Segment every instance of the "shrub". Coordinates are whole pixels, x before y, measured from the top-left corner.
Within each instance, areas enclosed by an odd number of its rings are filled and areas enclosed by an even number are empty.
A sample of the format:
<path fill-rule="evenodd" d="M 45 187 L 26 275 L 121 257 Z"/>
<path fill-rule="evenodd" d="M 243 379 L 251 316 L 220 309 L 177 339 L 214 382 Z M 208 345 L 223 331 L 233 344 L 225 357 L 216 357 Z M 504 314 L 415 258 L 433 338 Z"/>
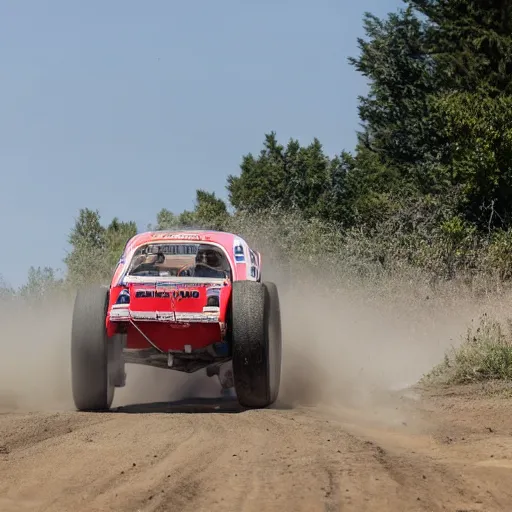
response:
<path fill-rule="evenodd" d="M 509 320 L 506 328 L 498 321 L 483 314 L 476 329 L 469 328 L 464 339 L 460 345 L 451 349 L 445 356 L 444 361 L 423 378 L 426 383 L 463 384 L 492 380 L 512 380 L 512 325 Z"/>

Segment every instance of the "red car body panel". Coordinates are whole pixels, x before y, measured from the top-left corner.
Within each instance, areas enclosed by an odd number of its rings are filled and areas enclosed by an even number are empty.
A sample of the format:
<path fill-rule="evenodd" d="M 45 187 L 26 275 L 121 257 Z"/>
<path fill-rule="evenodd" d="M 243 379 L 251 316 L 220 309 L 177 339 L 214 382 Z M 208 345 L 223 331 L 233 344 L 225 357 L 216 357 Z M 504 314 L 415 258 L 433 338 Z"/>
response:
<path fill-rule="evenodd" d="M 231 295 L 232 281 L 239 280 L 259 281 L 261 277 L 261 255 L 250 248 L 242 238 L 230 233 L 211 231 L 158 231 L 139 234 L 129 240 L 115 271 L 110 286 L 110 294 L 106 320 L 107 335 L 112 336 L 121 331 L 127 336 L 125 348 L 134 350 L 156 348 L 162 352 L 193 352 L 223 341 L 226 330 L 227 314 Z M 211 244 L 223 251 L 231 268 L 231 279 L 126 276 L 135 251 L 143 246 L 152 243 L 165 244 Z"/>

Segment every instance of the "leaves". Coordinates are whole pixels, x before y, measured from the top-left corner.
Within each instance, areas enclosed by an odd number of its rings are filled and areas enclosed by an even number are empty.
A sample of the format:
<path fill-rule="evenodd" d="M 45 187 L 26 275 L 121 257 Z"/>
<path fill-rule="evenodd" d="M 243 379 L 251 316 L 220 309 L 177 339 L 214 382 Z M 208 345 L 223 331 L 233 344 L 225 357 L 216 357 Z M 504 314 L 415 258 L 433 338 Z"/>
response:
<path fill-rule="evenodd" d="M 444 121 L 442 129 L 450 143 L 452 160 L 449 166 L 452 185 L 459 184 L 463 186 L 465 197 L 462 208 L 466 218 L 482 229 L 497 227 L 506 229 L 511 225 L 512 217 L 512 96 L 503 95 L 493 98 L 482 93 L 459 92 L 441 96 L 437 101 L 436 107 Z"/>
<path fill-rule="evenodd" d="M 314 139 L 309 146 L 302 147 L 297 140 L 290 140 L 286 147 L 277 143 L 276 132 L 266 133 L 262 151 L 256 159 L 251 153 L 243 157 L 240 176 L 228 175 L 228 185 L 229 199 L 235 210 L 255 213 L 277 207 L 301 212 L 307 218 L 335 219 L 340 222 L 347 221 L 349 216 L 347 206 L 343 204 L 345 189 L 345 178 L 348 171 L 350 158 L 346 153 L 331 159 L 325 154 L 319 139 Z"/>
<path fill-rule="evenodd" d="M 28 274 L 28 278 L 27 283 L 20 288 L 19 295 L 23 298 L 32 301 L 36 301 L 41 299 L 45 296 L 52 294 L 61 288 L 64 280 L 57 278 L 55 270 L 49 267 L 40 268 L 42 267 L 30 267 Z"/>
<path fill-rule="evenodd" d="M 126 243 L 138 231 L 134 222 L 121 222 L 116 216 L 106 228 L 101 223 L 100 213 L 86 208 L 81 209 L 69 236 L 71 250 L 64 260 L 68 268 L 67 278 L 73 285 L 89 282 L 101 283 L 108 282 Z"/>
<path fill-rule="evenodd" d="M 364 23 L 367 40 L 359 39 L 360 56 L 348 59 L 356 70 L 369 79 L 369 94 L 360 98 L 359 111 L 364 130 L 359 136 L 360 143 L 358 151 L 372 151 L 379 159 L 381 165 L 396 169 L 403 183 L 413 183 L 416 188 L 425 189 L 428 185 L 417 171 L 422 162 L 437 155 L 435 147 L 437 139 L 429 112 L 430 97 L 439 89 L 431 58 L 425 51 L 425 25 L 410 8 L 390 15 L 385 20 L 381 20 L 370 14 L 365 14 Z"/>

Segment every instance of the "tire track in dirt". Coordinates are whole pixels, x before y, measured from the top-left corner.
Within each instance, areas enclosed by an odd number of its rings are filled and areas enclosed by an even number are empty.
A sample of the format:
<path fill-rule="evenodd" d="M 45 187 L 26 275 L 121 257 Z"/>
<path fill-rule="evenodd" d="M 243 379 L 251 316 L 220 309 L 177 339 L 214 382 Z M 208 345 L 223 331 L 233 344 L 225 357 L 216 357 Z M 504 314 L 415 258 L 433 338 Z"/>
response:
<path fill-rule="evenodd" d="M 0 456 L 0 510 L 7 512 L 50 511 L 100 512 L 121 510 L 129 512 L 198 511 L 300 511 L 315 512 L 393 510 L 422 511 L 499 511 L 512 509 L 512 494 L 508 491 L 512 466 L 483 464 L 482 438 L 471 447 L 455 442 L 447 445 L 437 439 L 444 423 L 427 423 L 420 426 L 380 424 L 343 411 L 338 416 L 328 408 L 312 407 L 242 411 L 233 402 L 209 400 L 123 407 L 112 412 L 101 414 L 64 412 L 60 413 L 4 414 L 0 416 L 0 444 L 9 449 Z M 496 441 L 512 450 L 512 442 L 503 436 Z"/>
<path fill-rule="evenodd" d="M 6 451 L 17 450 L 27 450 L 37 444 L 51 439 L 57 443 L 60 437 L 109 420 L 105 417 L 100 415 L 90 415 L 86 416 L 78 413 L 61 413 L 45 414 L 31 413 L 29 414 L 16 414 L 10 415 L 6 414 L 0 415 L 0 432 L 3 434 L 1 446 L 4 446 Z"/>

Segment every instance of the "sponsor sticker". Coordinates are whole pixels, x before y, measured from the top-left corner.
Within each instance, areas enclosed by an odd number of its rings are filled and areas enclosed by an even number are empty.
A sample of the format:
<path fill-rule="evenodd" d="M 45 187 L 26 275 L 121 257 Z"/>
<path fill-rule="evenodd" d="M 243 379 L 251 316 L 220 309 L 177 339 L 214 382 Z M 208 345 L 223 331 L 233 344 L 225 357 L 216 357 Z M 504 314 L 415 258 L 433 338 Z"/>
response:
<path fill-rule="evenodd" d="M 189 240 L 200 241 L 202 237 L 198 234 L 173 233 L 168 233 L 164 234 L 158 233 L 156 233 L 151 236 L 154 238 L 168 239 L 177 240 Z"/>
<path fill-rule="evenodd" d="M 178 300 L 185 299 L 198 299 L 200 296 L 199 290 L 195 289 L 192 290 L 186 289 L 158 290 L 159 289 L 137 289 L 135 292 L 135 298 L 173 298 Z"/>
<path fill-rule="evenodd" d="M 243 244 L 241 240 L 239 239 L 235 239 L 234 244 L 234 254 L 235 260 L 237 263 L 241 263 L 245 262 L 245 256 Z"/>

